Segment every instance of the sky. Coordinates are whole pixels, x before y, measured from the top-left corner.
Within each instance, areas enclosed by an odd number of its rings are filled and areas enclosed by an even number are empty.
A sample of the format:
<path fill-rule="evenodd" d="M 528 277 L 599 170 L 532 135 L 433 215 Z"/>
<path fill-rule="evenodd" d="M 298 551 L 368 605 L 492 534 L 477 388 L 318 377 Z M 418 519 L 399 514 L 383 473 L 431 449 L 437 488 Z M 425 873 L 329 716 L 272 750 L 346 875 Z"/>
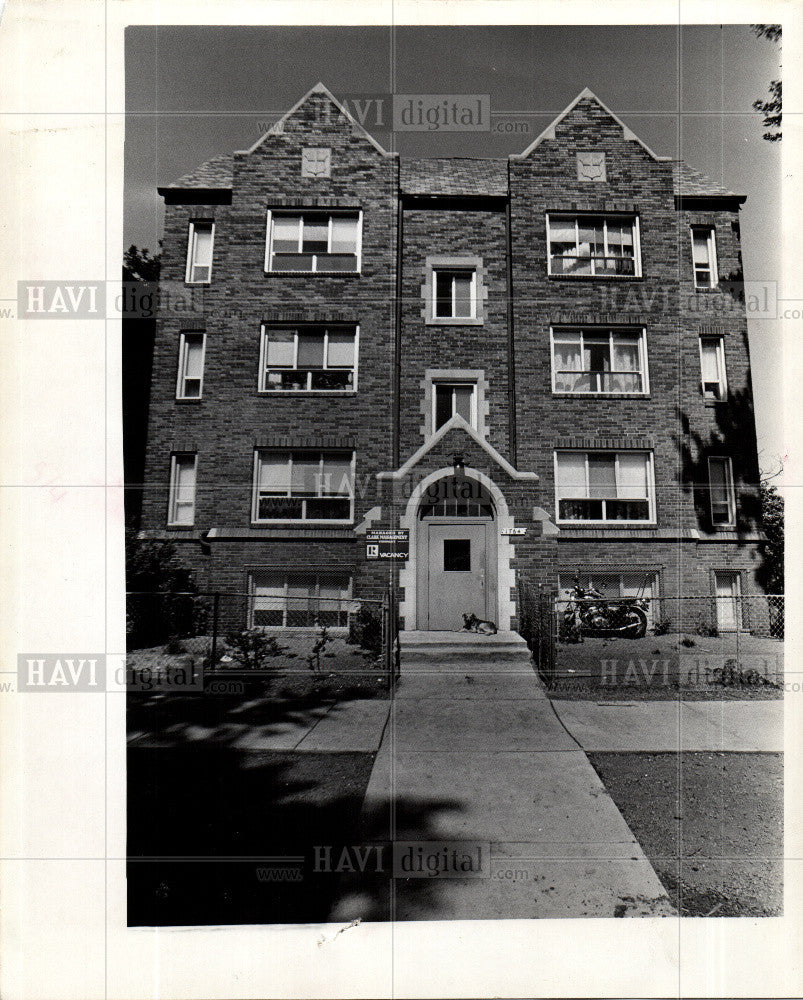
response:
<path fill-rule="evenodd" d="M 657 154 L 681 159 L 733 191 L 748 195 L 742 211 L 742 249 L 746 281 L 780 281 L 780 144 L 763 141 L 761 116 L 752 110 L 753 100 L 766 97 L 769 81 L 780 76 L 779 46 L 755 37 L 748 25 L 661 26 L 295 27 L 129 27 L 126 33 L 126 169 L 125 244 L 156 249 L 163 222 L 163 202 L 155 190 L 215 155 L 251 146 L 268 126 L 320 80 L 340 99 L 356 95 L 363 99 L 391 94 L 489 94 L 493 124 L 514 123 L 519 132 L 396 132 L 366 124 L 382 146 L 408 156 L 502 156 L 522 150 L 587 86 Z M 766 319 L 750 321 L 750 340 L 760 462 L 765 473 L 776 469 L 784 452 L 779 384 L 782 363 L 781 322 Z"/>

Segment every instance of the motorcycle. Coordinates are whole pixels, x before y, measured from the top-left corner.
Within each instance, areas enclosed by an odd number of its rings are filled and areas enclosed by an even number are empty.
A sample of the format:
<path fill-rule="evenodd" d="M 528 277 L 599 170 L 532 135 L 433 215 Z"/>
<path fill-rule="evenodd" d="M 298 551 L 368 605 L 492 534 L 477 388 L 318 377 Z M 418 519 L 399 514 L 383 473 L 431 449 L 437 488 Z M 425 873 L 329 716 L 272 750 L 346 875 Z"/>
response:
<path fill-rule="evenodd" d="M 640 598 L 623 598 L 616 600 L 608 600 L 595 588 L 583 589 L 576 580 L 570 594 L 563 616 L 564 635 L 582 641 L 582 636 L 642 638 L 647 633 L 647 600 Z"/>

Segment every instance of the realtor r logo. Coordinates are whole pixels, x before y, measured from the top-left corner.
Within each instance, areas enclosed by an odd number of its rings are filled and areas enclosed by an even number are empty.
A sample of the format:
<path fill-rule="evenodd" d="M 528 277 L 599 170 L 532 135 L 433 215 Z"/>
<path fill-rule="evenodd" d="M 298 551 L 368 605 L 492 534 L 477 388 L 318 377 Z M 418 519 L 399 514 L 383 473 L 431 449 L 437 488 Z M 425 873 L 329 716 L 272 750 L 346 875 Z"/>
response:
<path fill-rule="evenodd" d="M 102 654 L 63 655 L 59 654 L 18 654 L 18 692 L 101 692 L 105 690 L 106 667 L 106 657 Z"/>

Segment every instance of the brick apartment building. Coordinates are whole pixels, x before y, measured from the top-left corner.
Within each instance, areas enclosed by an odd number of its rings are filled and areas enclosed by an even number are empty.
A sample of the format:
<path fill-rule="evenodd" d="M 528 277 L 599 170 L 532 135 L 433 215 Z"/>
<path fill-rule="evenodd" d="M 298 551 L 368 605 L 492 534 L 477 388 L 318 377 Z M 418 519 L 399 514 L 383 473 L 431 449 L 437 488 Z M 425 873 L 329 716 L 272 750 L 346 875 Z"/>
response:
<path fill-rule="evenodd" d="M 393 588 L 403 629 L 458 628 L 465 610 L 509 628 L 517 625 L 517 580 L 566 589 L 576 571 L 611 595 L 709 595 L 721 628 L 748 627 L 732 597 L 760 592 L 755 575 L 761 556 L 757 461 L 745 309 L 740 297 L 739 197 L 671 158 L 656 155 L 587 89 L 523 152 L 504 159 L 455 158 L 405 159 L 385 151 L 322 85 L 317 85 L 250 149 L 215 158 L 160 191 L 166 205 L 160 308 L 155 345 L 142 521 L 143 537 L 172 539 L 200 588 L 250 594 L 241 604 L 243 618 L 258 625 L 298 625 L 345 597 L 372 597 Z M 404 544 L 409 539 L 408 558 L 375 558 Z M 399 533 L 393 543 L 376 542 L 379 529 Z M 345 624 L 344 612 L 329 612 L 329 624 Z"/>

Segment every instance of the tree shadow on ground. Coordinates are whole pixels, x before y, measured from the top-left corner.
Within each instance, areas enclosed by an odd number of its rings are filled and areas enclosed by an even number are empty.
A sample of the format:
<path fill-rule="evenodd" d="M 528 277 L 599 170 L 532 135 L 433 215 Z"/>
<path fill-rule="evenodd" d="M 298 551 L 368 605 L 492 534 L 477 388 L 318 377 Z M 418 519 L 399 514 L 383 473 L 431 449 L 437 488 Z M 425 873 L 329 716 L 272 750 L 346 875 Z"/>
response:
<path fill-rule="evenodd" d="M 375 755 L 366 753 L 301 753 L 266 751 L 241 751 L 215 746 L 170 748 L 128 748 L 128 923 L 133 926 L 296 923 L 326 922 L 345 896 L 358 901 L 361 919 L 391 919 L 390 805 L 373 812 L 369 827 L 359 825 L 360 812 Z M 396 823 L 426 839 L 432 839 L 432 818 L 436 813 L 457 808 L 456 802 L 405 800 L 395 802 Z M 364 872 L 348 870 L 359 867 L 359 857 L 365 859 Z M 383 854 L 369 849 L 384 845 Z"/>

